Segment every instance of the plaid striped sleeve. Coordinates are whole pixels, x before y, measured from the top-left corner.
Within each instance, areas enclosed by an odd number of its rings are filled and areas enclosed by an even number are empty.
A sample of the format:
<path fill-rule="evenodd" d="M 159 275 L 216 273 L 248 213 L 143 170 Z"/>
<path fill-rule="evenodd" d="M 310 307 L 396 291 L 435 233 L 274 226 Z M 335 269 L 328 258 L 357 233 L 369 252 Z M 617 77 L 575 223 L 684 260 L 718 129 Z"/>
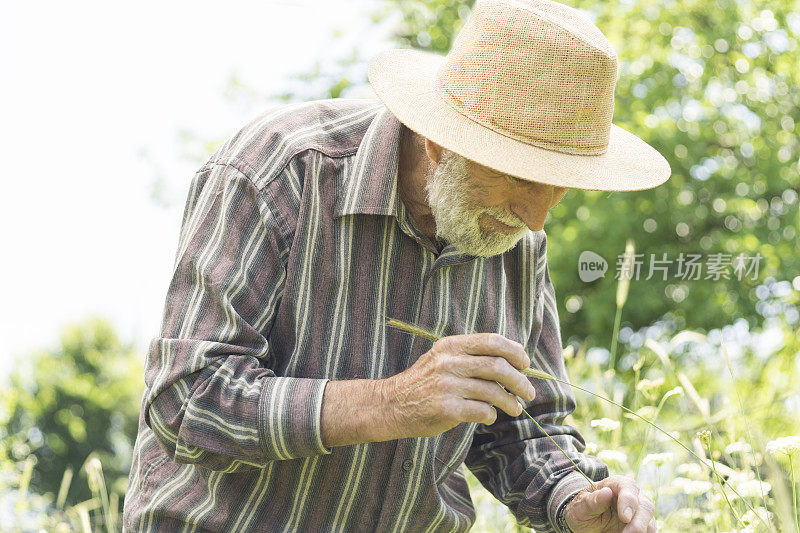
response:
<path fill-rule="evenodd" d="M 547 434 L 543 433 L 524 413 L 517 417 L 511 417 L 499 410 L 495 423 L 489 426 L 478 426 L 466 461 L 467 465 L 486 488 L 511 510 L 518 522 L 539 532 L 561 532 L 565 529 L 558 522 L 558 513 L 576 493 L 588 485 L 587 481 L 553 443 L 551 436 L 590 479 L 599 480 L 609 476 L 607 466 L 598 459 L 580 452 L 585 448 L 585 443 L 578 430 L 562 422 L 575 409 L 575 399 L 569 386 L 554 381 L 529 378 L 536 389 L 536 398 L 531 402 L 522 402 L 525 409 L 540 424 Z M 532 360 L 530 365 L 567 381 L 554 289 L 546 260 L 546 235 L 536 251 L 535 270 L 542 273 L 536 304 L 536 322 L 542 327 L 530 336 L 526 348 Z"/>
<path fill-rule="evenodd" d="M 331 453 L 322 443 L 320 425 L 322 397 L 327 380 L 277 376 L 270 368 L 269 334 L 285 283 L 286 273 L 281 254 L 279 225 L 253 182 L 231 165 L 208 163 L 194 176 L 184 211 L 174 269 L 166 300 L 160 336 L 152 339 L 145 368 L 146 385 L 144 417 L 159 443 L 175 463 L 192 463 L 213 470 L 231 472 L 263 467 L 270 461 Z"/>

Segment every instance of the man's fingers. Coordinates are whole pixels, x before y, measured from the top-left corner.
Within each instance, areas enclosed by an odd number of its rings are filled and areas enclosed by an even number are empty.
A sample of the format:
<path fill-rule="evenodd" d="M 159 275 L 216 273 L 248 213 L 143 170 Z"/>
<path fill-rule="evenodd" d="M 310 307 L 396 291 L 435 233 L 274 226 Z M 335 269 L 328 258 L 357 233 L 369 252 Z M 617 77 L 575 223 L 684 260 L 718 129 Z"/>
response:
<path fill-rule="evenodd" d="M 618 495 L 617 502 L 617 511 L 619 516 L 623 522 L 628 523 L 633 519 L 635 511 L 639 505 L 637 494 L 632 490 L 627 487 L 622 489 Z"/>
<path fill-rule="evenodd" d="M 479 378 L 488 381 L 495 381 L 512 393 L 528 401 L 535 399 L 535 391 L 528 378 L 515 369 L 504 358 L 491 356 L 470 356 L 459 363 L 458 374 L 464 377 Z"/>
<path fill-rule="evenodd" d="M 509 339 L 499 334 L 493 333 L 477 333 L 473 334 L 454 336 L 457 340 L 463 353 L 471 355 L 486 355 L 502 357 L 507 360 L 510 364 L 519 370 L 525 369 L 530 366 L 530 359 L 522 345 L 518 342 Z"/>
<path fill-rule="evenodd" d="M 590 516 L 598 516 L 604 513 L 609 507 L 614 495 L 612 489 L 605 487 L 587 494 L 586 500 L 587 510 Z"/>
<path fill-rule="evenodd" d="M 490 404 L 481 401 L 466 399 L 461 399 L 458 404 L 458 418 L 462 421 L 479 423 L 489 425 L 493 424 L 497 416 L 496 410 Z"/>
<path fill-rule="evenodd" d="M 647 533 L 649 529 L 649 525 L 652 521 L 654 512 L 654 505 L 649 499 L 643 496 L 639 496 L 639 504 L 632 519 L 628 525 L 623 529 L 623 533 Z"/>
<path fill-rule="evenodd" d="M 616 508 L 618 519 L 626 526 L 622 529 L 622 533 L 653 533 L 657 530 L 654 518 L 654 504 L 639 488 L 635 481 L 631 478 L 623 476 L 611 476 L 598 482 L 598 485 L 610 491 L 615 495 L 610 504 Z"/>
<path fill-rule="evenodd" d="M 461 394 L 465 398 L 482 401 L 498 407 L 507 413 L 510 417 L 515 417 L 521 414 L 522 407 L 514 396 L 505 390 L 497 382 L 474 378 L 459 379 L 458 387 Z"/>
<path fill-rule="evenodd" d="M 599 482 L 602 486 L 608 487 L 614 491 L 617 495 L 617 513 L 620 519 L 624 523 L 628 523 L 632 520 L 636 510 L 639 506 L 639 488 L 632 478 L 621 476 L 611 476 Z"/>

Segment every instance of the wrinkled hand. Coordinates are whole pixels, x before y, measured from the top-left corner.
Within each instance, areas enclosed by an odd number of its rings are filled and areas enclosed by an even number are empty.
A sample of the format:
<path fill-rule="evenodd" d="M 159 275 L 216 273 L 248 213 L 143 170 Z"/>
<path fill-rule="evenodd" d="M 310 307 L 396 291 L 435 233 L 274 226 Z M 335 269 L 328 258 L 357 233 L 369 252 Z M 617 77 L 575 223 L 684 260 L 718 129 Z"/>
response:
<path fill-rule="evenodd" d="M 463 422 L 492 424 L 497 418 L 496 406 L 514 418 L 521 414 L 522 407 L 514 395 L 530 402 L 535 396 L 535 390 L 527 377 L 519 371 L 530 366 L 530 359 L 521 344 L 495 333 L 476 333 L 442 337 L 408 369 L 382 381 L 389 413 L 394 438 L 435 436 Z"/>
<path fill-rule="evenodd" d="M 657 531 L 654 516 L 654 504 L 639 488 L 633 478 L 615 475 L 596 482 L 597 490 L 588 488 L 576 495 L 570 502 L 565 510 L 564 519 L 574 533 L 653 533 Z"/>

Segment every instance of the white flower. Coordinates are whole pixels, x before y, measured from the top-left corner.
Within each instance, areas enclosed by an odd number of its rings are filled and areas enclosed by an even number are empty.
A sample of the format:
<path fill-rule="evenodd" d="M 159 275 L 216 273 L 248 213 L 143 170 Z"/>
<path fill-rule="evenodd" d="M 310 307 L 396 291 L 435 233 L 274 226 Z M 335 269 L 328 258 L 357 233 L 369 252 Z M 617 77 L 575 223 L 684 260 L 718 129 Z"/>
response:
<path fill-rule="evenodd" d="M 604 462 L 612 462 L 620 464 L 623 464 L 627 462 L 627 456 L 625 453 L 615 450 L 602 450 L 597 454 L 597 458 Z"/>
<path fill-rule="evenodd" d="M 683 477 L 678 477 L 673 480 L 673 485 L 687 495 L 691 496 L 695 496 L 707 493 L 712 490 L 712 484 L 707 481 L 690 479 Z"/>
<path fill-rule="evenodd" d="M 756 479 L 755 473 L 751 470 L 731 470 L 727 475 L 727 485 L 732 486 L 730 487 L 736 486 L 747 481 L 754 480 Z"/>
<path fill-rule="evenodd" d="M 725 448 L 725 453 L 729 454 L 742 453 L 740 454 L 749 453 L 753 450 L 748 443 L 743 441 L 738 441 L 730 444 Z"/>
<path fill-rule="evenodd" d="M 647 454 L 643 460 L 643 464 L 654 463 L 659 466 L 671 461 L 673 457 L 673 453 L 658 453 L 654 454 Z"/>
<path fill-rule="evenodd" d="M 766 451 L 773 455 L 780 453 L 787 455 L 790 455 L 800 450 L 800 436 L 785 436 L 769 442 L 766 445 Z"/>
<path fill-rule="evenodd" d="M 702 467 L 696 463 L 685 463 L 677 466 L 677 472 L 682 475 L 692 478 L 697 478 L 703 476 L 704 471 Z"/>
<path fill-rule="evenodd" d="M 587 442 L 585 446 L 584 453 L 591 455 L 595 455 L 598 451 L 598 447 L 596 443 L 592 442 Z"/>
<path fill-rule="evenodd" d="M 759 516 L 765 521 L 769 523 L 772 518 L 773 514 L 762 507 L 756 507 L 755 510 L 758 514 L 758 516 L 752 510 L 748 510 L 745 514 L 741 516 L 741 521 L 747 526 L 754 525 L 759 521 L 758 517 Z"/>
<path fill-rule="evenodd" d="M 765 494 L 769 493 L 771 489 L 771 485 L 767 482 L 763 482 L 756 480 L 749 480 L 739 483 L 736 487 L 737 491 L 741 497 L 746 498 L 762 497 L 762 490 L 764 495 Z M 735 493 L 733 497 L 736 497 Z"/>
<path fill-rule="evenodd" d="M 596 427 L 602 431 L 610 432 L 619 428 L 621 422 L 607 418 L 602 418 L 600 419 L 596 419 L 591 421 L 591 427 Z"/>

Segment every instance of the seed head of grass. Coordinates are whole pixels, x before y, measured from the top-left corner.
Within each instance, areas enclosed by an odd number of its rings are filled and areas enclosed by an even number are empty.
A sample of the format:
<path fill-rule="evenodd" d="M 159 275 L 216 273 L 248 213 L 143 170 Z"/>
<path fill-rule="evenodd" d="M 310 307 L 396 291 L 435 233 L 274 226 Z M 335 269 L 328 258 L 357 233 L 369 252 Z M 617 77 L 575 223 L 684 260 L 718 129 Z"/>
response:
<path fill-rule="evenodd" d="M 634 245 L 632 240 L 628 240 L 626 244 L 624 255 L 624 259 L 621 270 L 619 283 L 617 287 L 616 300 L 617 307 L 622 308 L 626 300 L 629 292 L 630 280 L 633 274 L 632 270 L 634 255 Z"/>

